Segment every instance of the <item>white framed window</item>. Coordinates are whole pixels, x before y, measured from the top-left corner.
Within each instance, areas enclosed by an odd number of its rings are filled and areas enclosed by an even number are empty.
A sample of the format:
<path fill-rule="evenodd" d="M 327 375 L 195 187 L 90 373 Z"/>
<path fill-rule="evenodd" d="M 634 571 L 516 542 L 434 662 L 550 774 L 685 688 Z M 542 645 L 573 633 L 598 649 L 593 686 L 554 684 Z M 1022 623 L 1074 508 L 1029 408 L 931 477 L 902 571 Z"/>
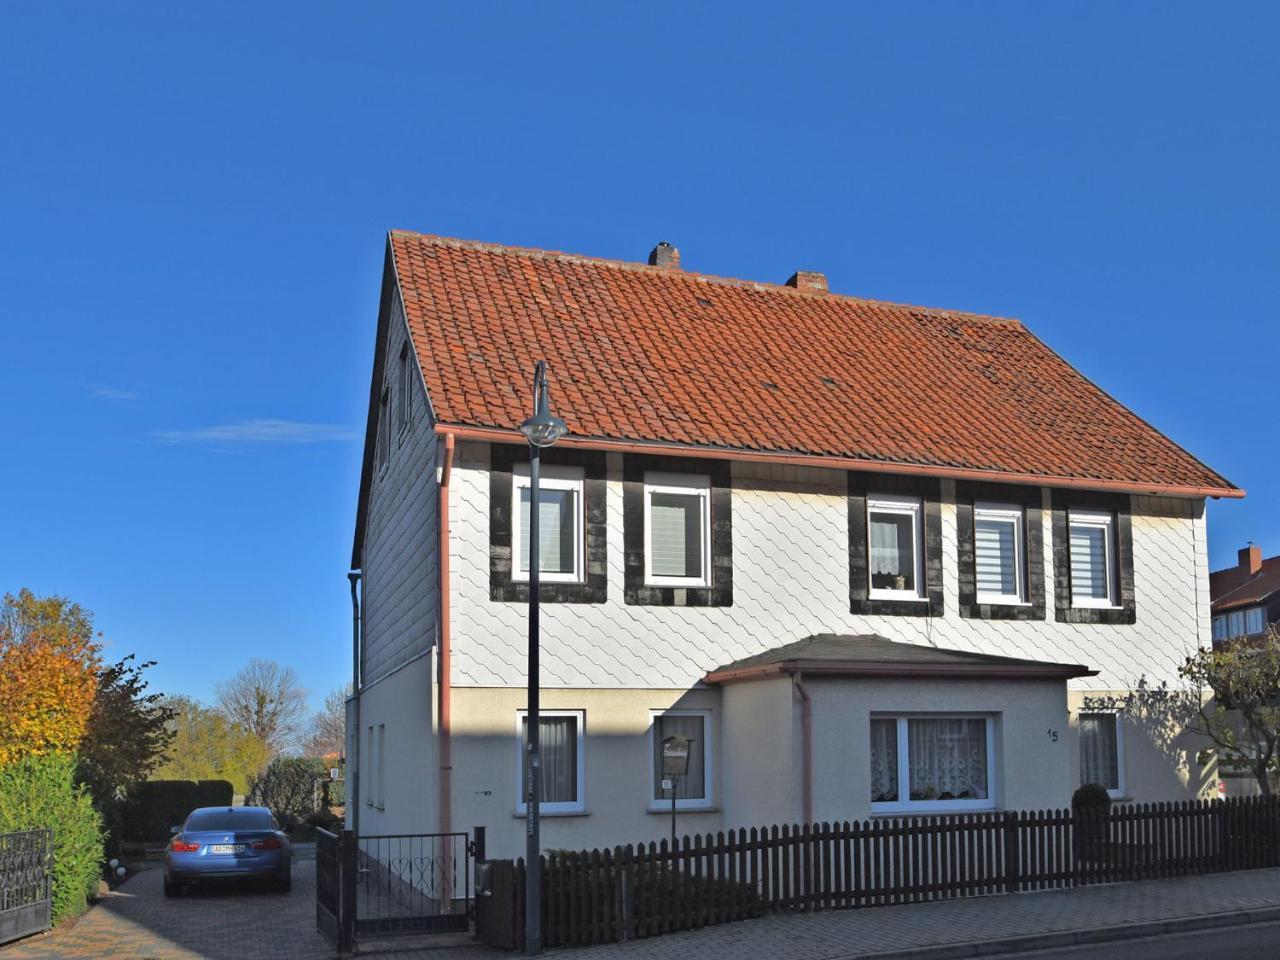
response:
<path fill-rule="evenodd" d="M 1115 516 L 1108 512 L 1070 510 L 1068 514 L 1070 575 L 1072 605 L 1078 607 L 1116 607 Z"/>
<path fill-rule="evenodd" d="M 979 503 L 974 506 L 974 553 L 976 598 L 979 603 L 1004 604 L 1021 604 L 1026 602 L 1024 512 L 1018 505 Z"/>
<path fill-rule="evenodd" d="M 711 548 L 710 479 L 707 475 L 650 473 L 645 474 L 644 491 L 644 528 L 645 584 L 656 586 L 710 587 Z"/>
<path fill-rule="evenodd" d="M 540 471 L 539 555 L 541 581 L 574 583 L 583 581 L 584 525 L 584 473 L 581 467 L 543 466 Z M 512 581 L 529 580 L 530 552 L 531 482 L 527 463 L 513 468 L 512 492 L 514 540 Z"/>
<path fill-rule="evenodd" d="M 922 502 L 917 498 L 876 495 L 867 497 L 868 565 L 868 594 L 869 598 L 919 600 L 925 599 L 924 584 Z"/>
<path fill-rule="evenodd" d="M 663 790 L 661 772 L 661 742 L 674 734 L 691 739 L 687 776 L 678 779 L 676 793 L 676 809 L 709 809 L 713 803 L 714 744 L 711 711 L 695 709 L 650 710 L 649 746 L 650 764 L 650 790 L 649 809 L 657 811 L 670 810 L 671 791 Z"/>
<path fill-rule="evenodd" d="M 540 710 L 540 745 L 541 771 L 539 808 L 541 815 L 585 814 L 585 718 L 583 710 Z M 525 789 L 527 770 L 527 711 L 519 710 L 516 721 L 516 793 L 516 814 L 526 814 Z"/>
<path fill-rule="evenodd" d="M 407 342 L 402 347 L 399 357 L 398 380 L 398 425 L 402 431 L 410 423 L 411 402 L 412 398 L 410 380 L 409 346 Z"/>
<path fill-rule="evenodd" d="M 1261 633 L 1266 629 L 1266 623 L 1264 609 L 1261 607 L 1253 607 L 1245 610 L 1245 631 L 1247 635 L 1253 635 Z"/>
<path fill-rule="evenodd" d="M 1228 639 L 1230 635 L 1228 631 L 1228 616 L 1225 614 L 1212 617 L 1212 639 L 1216 641 Z"/>
<path fill-rule="evenodd" d="M 921 714 L 895 716 L 873 715 L 870 722 L 870 796 L 872 813 L 898 813 L 994 809 L 995 784 L 994 765 L 994 724 L 990 716 Z"/>
<path fill-rule="evenodd" d="M 1124 788 L 1123 773 L 1123 739 L 1121 735 L 1121 715 L 1117 712 L 1081 712 L 1078 717 L 1078 734 L 1080 753 L 1081 784 L 1095 783 L 1107 788 L 1109 795 L 1114 798 L 1122 797 Z"/>
<path fill-rule="evenodd" d="M 377 742 L 377 771 L 376 780 L 377 794 L 376 805 L 378 809 L 385 809 L 385 751 L 386 731 L 385 724 L 379 724 Z"/>

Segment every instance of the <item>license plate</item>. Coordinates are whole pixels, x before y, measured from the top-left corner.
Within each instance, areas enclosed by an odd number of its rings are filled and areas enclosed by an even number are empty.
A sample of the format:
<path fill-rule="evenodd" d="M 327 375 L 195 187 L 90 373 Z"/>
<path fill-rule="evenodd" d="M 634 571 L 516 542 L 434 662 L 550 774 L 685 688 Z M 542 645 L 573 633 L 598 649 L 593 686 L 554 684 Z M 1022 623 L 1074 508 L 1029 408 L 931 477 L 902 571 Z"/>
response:
<path fill-rule="evenodd" d="M 243 853 L 248 847 L 244 844 L 214 844 L 209 847 L 210 853 L 215 854 L 232 854 Z"/>

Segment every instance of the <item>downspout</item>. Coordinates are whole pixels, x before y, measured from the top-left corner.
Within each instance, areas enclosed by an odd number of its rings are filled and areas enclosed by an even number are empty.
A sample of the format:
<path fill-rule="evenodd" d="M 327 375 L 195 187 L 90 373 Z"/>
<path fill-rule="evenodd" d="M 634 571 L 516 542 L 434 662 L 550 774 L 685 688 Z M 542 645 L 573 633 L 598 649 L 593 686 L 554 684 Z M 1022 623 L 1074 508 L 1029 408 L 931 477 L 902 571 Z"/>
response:
<path fill-rule="evenodd" d="M 444 459 L 438 491 L 438 513 L 439 543 L 438 548 L 440 633 L 438 657 L 439 673 L 439 699 L 438 703 L 440 768 L 439 773 L 439 832 L 447 834 L 452 832 L 451 787 L 452 760 L 451 751 L 451 668 L 450 558 L 449 545 L 450 531 L 449 486 L 455 447 L 455 435 L 447 432 L 444 437 Z"/>
<path fill-rule="evenodd" d="M 360 570 L 353 570 L 348 573 L 350 585 L 352 609 L 352 644 L 353 652 L 352 675 L 352 687 L 354 702 L 354 734 L 351 745 L 351 755 L 348 765 L 350 773 L 349 794 L 346 801 L 352 811 L 351 830 L 359 836 L 360 796 L 360 764 L 359 747 L 361 740 L 360 694 L 361 690 L 361 617 L 359 587 L 362 574 Z"/>
<path fill-rule="evenodd" d="M 802 811 L 804 824 L 811 824 L 813 820 L 812 704 L 810 695 L 802 680 L 800 672 L 792 673 L 794 691 L 799 696 L 801 703 L 802 747 Z"/>

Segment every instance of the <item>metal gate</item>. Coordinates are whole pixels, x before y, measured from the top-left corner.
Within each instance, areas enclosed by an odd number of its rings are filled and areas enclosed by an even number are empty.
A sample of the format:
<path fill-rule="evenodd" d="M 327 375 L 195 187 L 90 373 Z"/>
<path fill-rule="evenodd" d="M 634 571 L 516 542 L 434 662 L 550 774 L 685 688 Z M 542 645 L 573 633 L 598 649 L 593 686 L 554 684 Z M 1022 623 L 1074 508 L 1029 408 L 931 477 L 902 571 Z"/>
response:
<path fill-rule="evenodd" d="M 357 836 L 349 830 L 336 834 L 318 830 L 316 854 L 317 874 L 317 927 L 339 951 L 349 951 L 360 940 L 391 935 L 463 932 L 469 929 L 472 910 L 472 857 L 484 854 L 484 828 L 476 828 L 474 841 L 465 833 Z"/>
<path fill-rule="evenodd" d="M 47 828 L 0 835 L 0 944 L 49 929 L 51 921 L 52 831 Z"/>

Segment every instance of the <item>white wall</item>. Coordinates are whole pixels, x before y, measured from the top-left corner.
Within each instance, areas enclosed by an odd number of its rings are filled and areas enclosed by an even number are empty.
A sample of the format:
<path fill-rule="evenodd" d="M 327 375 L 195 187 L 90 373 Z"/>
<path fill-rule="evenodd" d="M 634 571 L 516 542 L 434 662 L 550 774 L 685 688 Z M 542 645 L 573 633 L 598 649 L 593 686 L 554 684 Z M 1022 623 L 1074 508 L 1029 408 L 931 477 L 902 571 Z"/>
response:
<path fill-rule="evenodd" d="M 733 464 L 733 530 L 734 606 L 726 608 L 627 607 L 623 602 L 622 456 L 608 455 L 608 603 L 542 605 L 543 685 L 551 687 L 688 688 L 714 667 L 819 632 L 878 633 L 887 639 L 1034 659 L 1082 663 L 1101 671 L 1099 676 L 1070 682 L 1073 689 L 1126 689 L 1142 677 L 1173 682 L 1183 657 L 1209 636 L 1207 570 L 1202 502 L 1167 498 L 1133 497 L 1133 529 L 1137 624 L 1129 626 L 1059 624 L 1054 620 L 1050 515 L 1043 513 L 1048 614 L 1044 622 L 970 620 L 959 617 L 954 483 L 943 482 L 944 616 L 935 619 L 855 616 L 849 612 L 845 475 L 844 471 L 738 463 Z M 525 684 L 525 605 L 489 600 L 489 488 L 487 444 L 462 444 L 451 483 L 454 681 L 457 686 L 496 687 Z"/>
<path fill-rule="evenodd" d="M 398 295 L 390 312 L 384 369 L 391 392 L 391 450 L 387 465 L 379 470 L 375 456 L 366 525 L 362 590 L 364 617 L 364 682 L 371 683 L 434 645 L 438 618 L 438 505 L 436 467 L 438 445 L 414 353 L 411 348 L 412 421 L 407 429 L 400 429 L 397 412 L 399 400 L 398 357 L 408 335 Z"/>

